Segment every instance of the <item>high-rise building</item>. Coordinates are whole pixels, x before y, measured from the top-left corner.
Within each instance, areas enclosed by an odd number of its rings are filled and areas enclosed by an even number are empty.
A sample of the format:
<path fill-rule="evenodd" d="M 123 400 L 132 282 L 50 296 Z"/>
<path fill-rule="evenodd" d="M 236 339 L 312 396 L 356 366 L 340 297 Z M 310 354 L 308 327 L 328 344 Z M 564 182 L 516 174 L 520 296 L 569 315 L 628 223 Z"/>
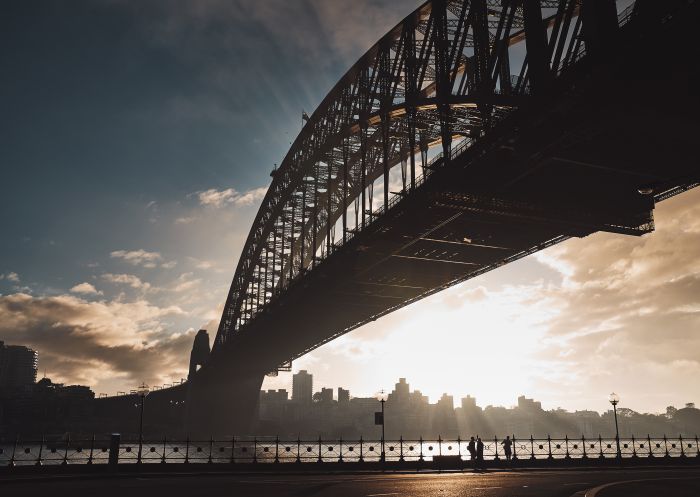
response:
<path fill-rule="evenodd" d="M 333 389 L 331 388 L 322 388 L 322 389 L 319 396 L 319 400 L 324 403 L 328 404 L 332 402 L 333 400 Z"/>
<path fill-rule="evenodd" d="M 340 403 L 349 402 L 350 398 L 350 394 L 349 390 L 338 387 L 337 392 L 338 402 Z"/>
<path fill-rule="evenodd" d="M 6 389 L 29 386 L 35 383 L 37 374 L 38 356 L 37 352 L 29 348 L 22 346 L 5 345 L 3 341 L 0 341 L 0 388 Z"/>
<path fill-rule="evenodd" d="M 476 410 L 477 408 L 476 402 L 476 398 L 469 395 L 466 396 L 461 399 L 461 406 L 463 410 Z"/>
<path fill-rule="evenodd" d="M 452 412 L 454 409 L 454 403 L 453 396 L 444 393 L 438 401 L 436 405 L 436 408 L 445 412 Z"/>
<path fill-rule="evenodd" d="M 532 399 L 526 398 L 523 394 L 517 398 L 518 404 L 518 408 L 525 410 L 534 411 L 538 411 L 542 410 L 541 403 Z"/>
<path fill-rule="evenodd" d="M 301 370 L 293 376 L 292 400 L 299 403 L 312 403 L 313 387 L 313 375 L 309 374 L 306 370 Z"/>
<path fill-rule="evenodd" d="M 395 389 L 388 396 L 388 401 L 392 403 L 396 402 L 400 403 L 404 403 L 409 401 L 410 397 L 410 388 L 405 378 L 400 378 L 398 383 L 395 384 Z"/>

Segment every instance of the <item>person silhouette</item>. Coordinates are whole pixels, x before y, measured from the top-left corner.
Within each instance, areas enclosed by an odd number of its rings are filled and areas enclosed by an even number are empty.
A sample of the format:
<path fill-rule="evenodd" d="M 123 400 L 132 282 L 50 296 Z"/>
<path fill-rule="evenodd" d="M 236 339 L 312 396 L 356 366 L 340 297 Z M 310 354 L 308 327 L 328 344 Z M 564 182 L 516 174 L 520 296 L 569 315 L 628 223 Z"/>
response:
<path fill-rule="evenodd" d="M 481 466 L 482 464 L 483 466 L 484 449 L 484 445 L 480 437 L 477 434 L 476 447 L 476 454 L 477 464 Z"/>
<path fill-rule="evenodd" d="M 476 458 L 476 448 L 475 439 L 472 435 L 468 444 L 467 449 L 470 455 L 470 460 L 475 462 Z"/>
<path fill-rule="evenodd" d="M 508 435 L 501 443 L 502 447 L 503 446 L 506 459 L 509 463 L 511 461 L 512 445 L 512 441 Z"/>

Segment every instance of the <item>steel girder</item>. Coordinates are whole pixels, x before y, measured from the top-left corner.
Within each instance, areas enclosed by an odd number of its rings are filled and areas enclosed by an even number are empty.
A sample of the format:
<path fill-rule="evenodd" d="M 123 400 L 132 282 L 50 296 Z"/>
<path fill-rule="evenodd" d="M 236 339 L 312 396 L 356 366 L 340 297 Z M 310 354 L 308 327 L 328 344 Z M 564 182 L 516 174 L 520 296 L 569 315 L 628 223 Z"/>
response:
<path fill-rule="evenodd" d="M 226 342 L 232 334 L 241 332 L 272 300 L 282 298 L 286 289 L 384 212 L 424 180 L 431 168 L 449 163 L 450 159 L 487 137 L 496 124 L 559 77 L 585 53 L 580 13 L 582 0 L 435 0 L 426 2 L 385 35 L 358 60 L 328 94 L 304 126 L 279 167 L 258 212 L 242 252 L 225 305 L 214 348 Z M 383 188 L 379 199 L 375 198 L 374 186 Z M 428 150 L 434 145 L 442 150 L 436 155 Z"/>

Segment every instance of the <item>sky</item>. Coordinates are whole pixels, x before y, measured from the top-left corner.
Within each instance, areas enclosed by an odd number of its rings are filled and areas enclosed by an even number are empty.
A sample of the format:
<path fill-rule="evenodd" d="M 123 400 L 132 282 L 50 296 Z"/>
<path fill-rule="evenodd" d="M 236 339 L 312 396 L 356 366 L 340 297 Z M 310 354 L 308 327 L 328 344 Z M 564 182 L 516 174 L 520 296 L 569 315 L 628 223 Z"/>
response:
<path fill-rule="evenodd" d="M 301 125 L 301 111 L 311 112 L 350 65 L 384 33 L 419 4 L 413 0 L 332 0 L 201 0 L 195 1 L 58 0 L 49 2 L 7 0 L 0 21 L 0 340 L 38 349 L 40 372 L 59 382 L 87 384 L 100 394 L 128 390 L 143 381 L 156 386 L 185 377 L 194 333 L 204 327 L 213 337 L 238 257 L 275 165 L 280 163 Z M 458 398 L 471 393 L 480 405 L 513 405 L 520 394 L 541 400 L 545 408 L 606 410 L 609 391 L 619 392 L 624 407 L 653 412 L 699 400 L 700 355 L 700 192 L 690 192 L 660 204 L 656 212 L 657 232 L 637 238 L 602 233 L 575 239 L 418 302 L 336 340 L 294 362 L 294 368 L 313 372 L 315 388 L 343 386 L 359 397 L 390 388 L 402 376 L 434 401 L 445 391 Z M 267 379 L 264 388 L 291 388 L 291 373 Z"/>

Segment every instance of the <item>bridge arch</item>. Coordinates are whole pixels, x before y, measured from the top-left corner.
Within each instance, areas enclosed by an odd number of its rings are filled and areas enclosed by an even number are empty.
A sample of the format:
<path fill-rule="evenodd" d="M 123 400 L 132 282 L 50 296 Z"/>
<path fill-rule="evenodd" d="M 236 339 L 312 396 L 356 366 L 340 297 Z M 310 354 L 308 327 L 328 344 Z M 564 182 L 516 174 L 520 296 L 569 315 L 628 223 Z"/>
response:
<path fill-rule="evenodd" d="M 236 269 L 215 342 L 215 348 L 240 331 L 290 286 L 398 201 L 419 187 L 424 177 L 488 135 L 500 121 L 562 74 L 584 54 L 586 45 L 582 32 L 581 0 L 434 0 L 424 3 L 379 40 L 346 73 L 323 100 L 299 134 L 276 172 L 253 224 Z M 603 1 L 610 9 L 591 14 L 591 25 L 608 15 L 618 22 L 614 1 Z M 428 149 L 436 145 L 441 152 L 433 156 Z M 625 22 L 631 11 L 622 12 L 620 21 Z M 375 188 L 380 188 L 378 201 Z"/>

